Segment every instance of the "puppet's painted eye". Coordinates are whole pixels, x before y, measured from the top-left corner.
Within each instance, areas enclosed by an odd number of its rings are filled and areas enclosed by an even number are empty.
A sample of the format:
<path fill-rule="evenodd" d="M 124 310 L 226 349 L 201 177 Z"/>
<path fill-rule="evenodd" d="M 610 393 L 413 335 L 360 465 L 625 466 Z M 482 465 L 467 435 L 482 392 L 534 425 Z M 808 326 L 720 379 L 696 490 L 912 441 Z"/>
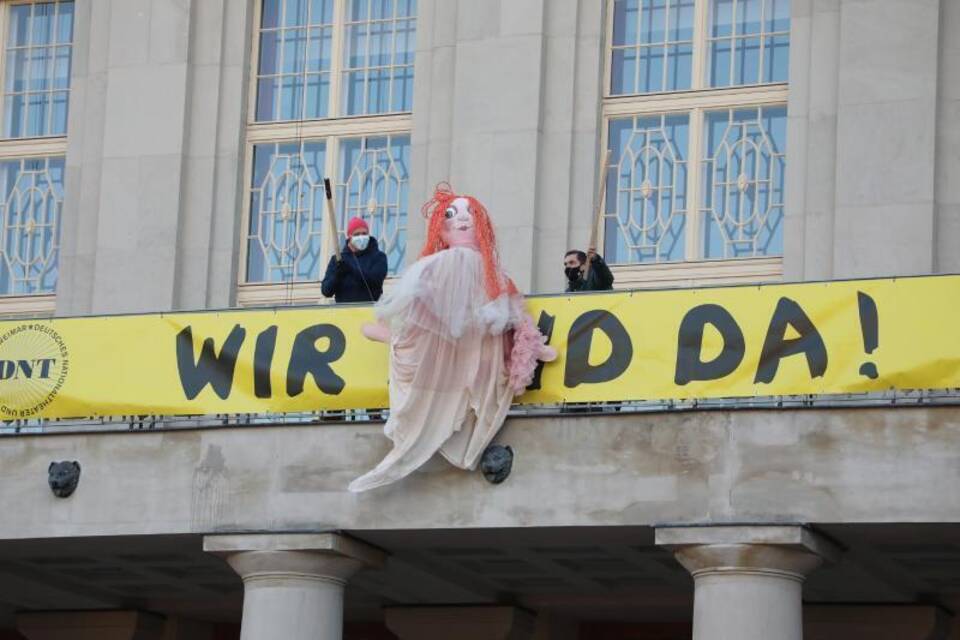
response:
<path fill-rule="evenodd" d="M 450 219 L 452 218 L 456 215 L 456 211 L 454 207 L 448 207 L 445 211 L 445 218 Z"/>

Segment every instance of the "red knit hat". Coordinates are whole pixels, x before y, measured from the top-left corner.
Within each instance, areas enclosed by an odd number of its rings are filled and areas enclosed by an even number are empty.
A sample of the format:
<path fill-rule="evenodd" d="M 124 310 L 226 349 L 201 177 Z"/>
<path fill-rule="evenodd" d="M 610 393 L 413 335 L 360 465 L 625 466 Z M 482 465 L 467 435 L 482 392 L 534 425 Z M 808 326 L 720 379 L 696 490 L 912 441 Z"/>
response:
<path fill-rule="evenodd" d="M 369 233 L 369 227 L 366 221 L 359 217 L 354 217 L 349 220 L 347 230 L 347 235 L 352 236 L 356 230 L 362 228 Z"/>

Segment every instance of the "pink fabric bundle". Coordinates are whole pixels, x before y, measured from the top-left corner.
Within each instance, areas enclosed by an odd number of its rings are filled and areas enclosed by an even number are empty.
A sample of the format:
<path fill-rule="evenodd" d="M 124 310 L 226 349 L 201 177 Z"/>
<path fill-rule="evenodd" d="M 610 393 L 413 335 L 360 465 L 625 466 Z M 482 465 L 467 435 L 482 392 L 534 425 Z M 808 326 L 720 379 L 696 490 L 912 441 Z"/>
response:
<path fill-rule="evenodd" d="M 509 376 L 510 386 L 515 395 L 521 395 L 532 382 L 546 339 L 534 324 L 532 318 L 524 312 L 522 319 L 514 329 L 513 336 L 513 344 L 509 358 Z"/>

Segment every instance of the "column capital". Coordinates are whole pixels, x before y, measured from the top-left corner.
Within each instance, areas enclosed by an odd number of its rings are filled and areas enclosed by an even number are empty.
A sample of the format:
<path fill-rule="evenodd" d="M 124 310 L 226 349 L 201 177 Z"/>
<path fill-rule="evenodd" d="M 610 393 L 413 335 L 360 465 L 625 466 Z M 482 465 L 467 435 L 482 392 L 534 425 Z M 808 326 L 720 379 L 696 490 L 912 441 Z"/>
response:
<path fill-rule="evenodd" d="M 777 574 L 802 581 L 806 575 L 825 560 L 834 562 L 839 559 L 841 551 L 834 543 L 805 527 L 797 525 L 723 526 L 657 527 L 655 534 L 656 544 L 673 550 L 677 559 L 695 578 L 710 573 L 756 573 Z"/>
<path fill-rule="evenodd" d="M 284 576 L 293 577 L 310 577 L 344 583 L 363 566 L 382 567 L 387 555 L 382 551 L 359 541 L 334 533 L 315 534 L 244 534 L 210 535 L 204 537 L 204 551 L 223 557 L 245 582 L 253 579 Z"/>

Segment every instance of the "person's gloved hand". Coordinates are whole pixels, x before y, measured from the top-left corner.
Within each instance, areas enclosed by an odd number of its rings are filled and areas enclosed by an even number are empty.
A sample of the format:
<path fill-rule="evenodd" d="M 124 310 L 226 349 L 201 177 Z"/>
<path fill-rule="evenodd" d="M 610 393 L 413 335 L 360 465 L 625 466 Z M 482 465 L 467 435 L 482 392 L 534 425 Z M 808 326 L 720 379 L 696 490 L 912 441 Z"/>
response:
<path fill-rule="evenodd" d="M 340 259 L 336 264 L 335 273 L 338 280 L 342 279 L 346 276 L 349 271 L 349 268 L 344 259 Z"/>

